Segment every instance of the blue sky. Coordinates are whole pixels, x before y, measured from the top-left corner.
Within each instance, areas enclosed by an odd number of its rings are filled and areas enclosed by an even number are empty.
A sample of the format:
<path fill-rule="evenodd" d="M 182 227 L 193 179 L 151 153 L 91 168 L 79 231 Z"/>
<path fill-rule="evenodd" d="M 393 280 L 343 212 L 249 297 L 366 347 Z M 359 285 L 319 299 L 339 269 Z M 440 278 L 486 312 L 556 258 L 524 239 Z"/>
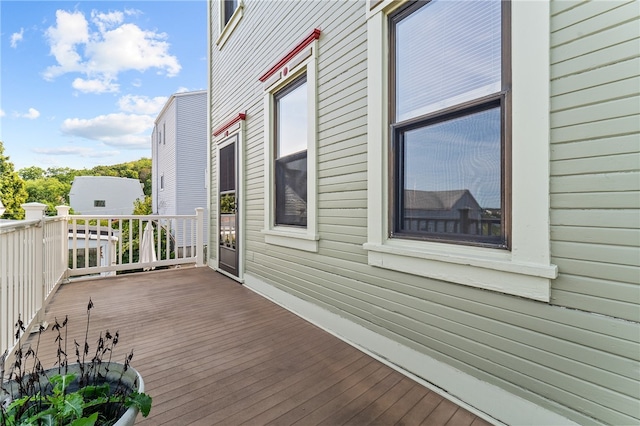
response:
<path fill-rule="evenodd" d="M 207 17 L 205 0 L 181 1 L 1 1 L 0 5 L 0 139 L 16 170 L 27 166 L 89 168 L 98 165 L 109 165 L 151 156 L 151 135 L 155 118 L 172 93 L 207 89 Z"/>

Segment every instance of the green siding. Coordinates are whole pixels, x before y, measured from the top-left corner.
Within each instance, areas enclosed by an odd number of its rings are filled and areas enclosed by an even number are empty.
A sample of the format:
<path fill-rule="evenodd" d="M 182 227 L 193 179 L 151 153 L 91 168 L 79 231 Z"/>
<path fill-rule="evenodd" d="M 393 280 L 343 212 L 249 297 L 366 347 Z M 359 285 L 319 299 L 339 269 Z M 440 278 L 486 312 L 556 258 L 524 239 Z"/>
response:
<path fill-rule="evenodd" d="M 222 49 L 212 46 L 212 124 L 214 128 L 238 112 L 246 111 L 244 221 L 246 273 L 416 350 L 582 424 L 631 424 L 640 422 L 638 401 L 640 328 L 639 247 L 640 190 L 638 84 L 640 78 L 638 2 L 611 2 L 555 1 L 551 3 L 551 165 L 550 211 L 553 262 L 559 266 L 559 276 L 552 284 L 552 301 L 548 304 L 369 266 L 363 245 L 367 237 L 367 79 L 366 2 L 272 2 L 246 0 L 243 19 Z M 318 61 L 318 210 L 319 252 L 312 253 L 264 244 L 264 146 L 263 87 L 258 78 L 316 26 L 322 28 Z M 213 5 L 214 40 L 217 33 L 217 7 Z"/>
<path fill-rule="evenodd" d="M 551 51 L 552 64 L 551 99 L 551 224 L 553 261 L 559 266 L 560 276 L 554 283 L 553 302 L 570 307 L 636 321 L 640 319 L 638 304 L 640 297 L 640 166 L 640 98 L 638 93 L 640 85 L 640 23 L 638 17 L 639 6 L 636 1 L 626 2 L 581 2 L 559 12 L 552 18 Z M 624 49 L 629 44 L 636 47 Z M 601 59 L 591 64 L 595 57 Z"/>

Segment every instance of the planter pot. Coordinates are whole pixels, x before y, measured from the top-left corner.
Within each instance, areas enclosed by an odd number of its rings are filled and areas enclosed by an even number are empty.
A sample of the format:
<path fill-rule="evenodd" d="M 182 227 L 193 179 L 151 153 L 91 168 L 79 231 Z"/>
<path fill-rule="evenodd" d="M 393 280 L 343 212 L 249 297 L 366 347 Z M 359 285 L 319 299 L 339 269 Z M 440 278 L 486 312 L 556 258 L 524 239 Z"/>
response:
<path fill-rule="evenodd" d="M 106 381 L 112 384 L 112 390 L 119 379 L 122 387 L 123 386 L 130 391 L 144 392 L 144 383 L 142 378 L 138 371 L 129 366 L 126 372 L 122 373 L 124 368 L 124 364 L 111 362 L 107 364 L 110 371 L 106 372 L 106 362 L 101 366 L 99 372 L 105 377 L 96 384 L 102 384 Z M 138 407 L 130 407 L 124 412 L 114 424 L 114 426 L 129 426 L 134 424 L 138 411 Z M 11 381 L 2 384 L 8 394 L 0 390 L 0 405 L 6 404 L 7 400 L 15 398 L 18 394 L 18 387 L 16 381 Z M 48 378 L 59 373 L 57 367 L 45 371 L 43 376 L 39 378 L 39 383 L 44 393 L 51 392 L 51 386 Z M 80 364 L 70 364 L 68 367 L 68 374 L 74 373 L 78 378 L 80 375 Z M 74 392 L 79 388 L 77 378 L 67 388 L 68 392 Z M 85 370 L 91 368 L 91 364 L 85 364 Z"/>

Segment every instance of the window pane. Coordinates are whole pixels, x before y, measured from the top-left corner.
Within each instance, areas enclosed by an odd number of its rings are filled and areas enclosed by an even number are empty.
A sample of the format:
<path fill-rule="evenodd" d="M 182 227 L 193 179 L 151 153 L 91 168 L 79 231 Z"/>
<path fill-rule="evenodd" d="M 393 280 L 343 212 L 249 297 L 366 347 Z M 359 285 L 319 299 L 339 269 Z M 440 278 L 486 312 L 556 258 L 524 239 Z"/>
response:
<path fill-rule="evenodd" d="M 293 84 L 300 84 L 292 90 L 287 91 L 281 96 L 276 95 L 277 109 L 276 113 L 278 118 L 277 127 L 277 149 L 276 156 L 281 157 L 307 149 L 307 91 L 306 80 L 301 81 Z"/>
<path fill-rule="evenodd" d="M 305 149 L 305 151 L 277 159 L 275 163 L 275 187 L 276 209 L 276 225 L 307 226 L 307 154 Z"/>
<path fill-rule="evenodd" d="M 487 95 L 499 92 L 501 88 L 501 0 L 456 1 L 433 0 L 397 23 L 395 29 L 396 121 L 402 121 Z"/>
<path fill-rule="evenodd" d="M 220 164 L 219 167 L 219 191 L 222 192 L 235 190 L 236 186 L 235 157 L 235 143 L 226 146 L 220 150 L 219 159 Z"/>
<path fill-rule="evenodd" d="M 399 169 L 396 174 L 400 178 L 398 231 L 414 233 L 439 234 L 439 238 L 459 238 L 502 244 L 501 210 L 502 206 L 501 175 L 501 109 L 498 107 L 403 132 L 399 139 Z"/>
<path fill-rule="evenodd" d="M 223 6 L 224 12 L 224 24 L 226 25 L 230 20 L 237 6 L 237 0 L 224 0 Z"/>

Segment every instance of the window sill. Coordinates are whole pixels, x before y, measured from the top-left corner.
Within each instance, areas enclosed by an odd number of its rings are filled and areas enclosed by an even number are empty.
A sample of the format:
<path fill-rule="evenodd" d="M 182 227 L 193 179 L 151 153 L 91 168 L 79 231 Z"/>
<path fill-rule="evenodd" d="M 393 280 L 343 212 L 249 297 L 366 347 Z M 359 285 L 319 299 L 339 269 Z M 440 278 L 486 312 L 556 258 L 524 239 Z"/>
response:
<path fill-rule="evenodd" d="M 374 266 L 411 274 L 519 296 L 546 302 L 550 301 L 550 280 L 557 277 L 557 266 L 552 264 L 546 265 L 520 262 L 513 260 L 511 252 L 481 248 L 456 246 L 450 244 L 389 240 L 384 244 L 366 243 L 362 246 L 368 251 L 368 264 Z"/>
<path fill-rule="evenodd" d="M 228 23 L 222 30 L 218 38 L 215 42 L 219 50 L 223 47 L 227 40 L 235 29 L 239 23 L 243 15 L 244 4 L 240 2 L 237 7 Z"/>
<path fill-rule="evenodd" d="M 319 236 L 310 234 L 305 230 L 299 230 L 287 228 L 277 228 L 279 229 L 262 230 L 262 232 L 265 236 L 265 243 L 275 245 L 311 252 L 317 252 Z"/>

